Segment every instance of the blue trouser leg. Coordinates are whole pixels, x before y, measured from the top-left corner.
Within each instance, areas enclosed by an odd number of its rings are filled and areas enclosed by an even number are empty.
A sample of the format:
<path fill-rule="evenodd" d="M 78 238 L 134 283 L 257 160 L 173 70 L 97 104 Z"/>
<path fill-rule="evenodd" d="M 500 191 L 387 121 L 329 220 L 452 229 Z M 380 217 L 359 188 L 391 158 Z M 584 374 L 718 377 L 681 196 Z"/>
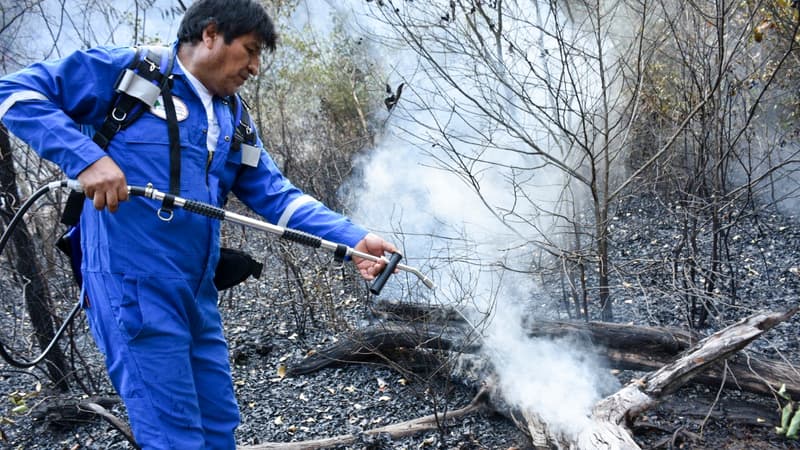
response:
<path fill-rule="evenodd" d="M 139 444 L 145 449 L 226 449 L 235 447 L 233 433 L 238 421 L 238 412 L 231 382 L 227 351 L 214 298 L 196 298 L 188 282 L 180 279 L 131 278 L 102 274 L 87 273 L 84 277 L 90 302 L 87 312 L 97 344 L 105 354 L 110 378 L 126 405 L 134 434 Z"/>
<path fill-rule="evenodd" d="M 240 420 L 238 407 L 232 383 L 227 343 L 222 332 L 221 319 L 217 306 L 217 296 L 211 280 L 206 280 L 206 284 L 199 289 L 198 298 L 198 308 L 201 318 L 195 322 L 192 355 L 193 370 L 202 417 L 202 424 L 205 434 L 206 449 L 235 449 L 234 431 Z"/>

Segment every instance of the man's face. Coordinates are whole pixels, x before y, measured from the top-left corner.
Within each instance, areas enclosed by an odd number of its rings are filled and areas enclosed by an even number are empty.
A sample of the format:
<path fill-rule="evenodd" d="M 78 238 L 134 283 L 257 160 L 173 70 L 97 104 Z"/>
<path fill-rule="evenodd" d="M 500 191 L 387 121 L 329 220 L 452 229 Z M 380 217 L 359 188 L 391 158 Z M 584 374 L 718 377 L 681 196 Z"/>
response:
<path fill-rule="evenodd" d="M 248 33 L 232 40 L 230 44 L 226 44 L 223 35 L 207 28 L 204 38 L 209 50 L 209 58 L 204 83 L 213 94 L 224 97 L 234 94 L 244 83 L 249 77 L 257 74 L 259 69 L 259 58 L 261 51 L 261 43 L 255 32 Z"/>

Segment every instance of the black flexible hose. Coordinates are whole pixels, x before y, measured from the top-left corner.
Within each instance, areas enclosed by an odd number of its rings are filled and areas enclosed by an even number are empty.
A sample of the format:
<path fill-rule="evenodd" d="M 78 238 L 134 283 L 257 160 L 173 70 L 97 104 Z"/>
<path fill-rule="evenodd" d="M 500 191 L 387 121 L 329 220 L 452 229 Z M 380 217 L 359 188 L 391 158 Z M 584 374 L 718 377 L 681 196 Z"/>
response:
<path fill-rule="evenodd" d="M 0 253 L 1 255 L 12 233 L 27 211 L 38 199 L 54 188 L 66 187 L 80 192 L 81 186 L 77 181 L 69 179 L 50 183 L 40 188 L 26 200 L 12 218 L 0 238 Z M 0 357 L 12 366 L 19 368 L 28 368 L 36 365 L 42 361 L 53 348 L 81 308 L 81 302 L 77 301 L 73 308 L 51 341 L 41 354 L 32 361 L 24 361 L 13 358 L 6 349 L 4 343 L 0 340 Z M 296 230 L 276 226 L 260 222 L 264 225 L 271 225 L 264 231 L 274 232 L 280 231 L 281 237 L 312 247 L 321 247 L 326 242 L 336 253 L 338 258 L 343 258 L 351 249 L 341 244 L 335 244 L 324 241 L 319 237 Z M 395 252 L 389 261 L 387 266 L 369 289 L 373 294 L 378 295 L 389 276 L 397 268 L 410 271 L 419 277 L 427 287 L 434 289 L 433 282 L 412 267 L 398 265 L 403 255 Z M 171 202 L 180 200 L 180 206 L 189 211 L 220 220 L 226 220 L 228 213 L 223 209 L 197 201 L 183 199 L 167 193 L 164 198 L 168 197 Z M 157 199 L 151 187 L 128 186 L 128 190 L 131 195 L 143 196 L 148 198 Z M 369 255 L 358 255 L 364 257 Z"/>
<path fill-rule="evenodd" d="M 40 363 L 54 347 L 80 309 L 80 302 L 77 302 L 51 341 L 41 354 L 31 361 L 26 361 L 13 358 L 8 352 L 4 343 L 0 340 L 0 357 L 12 366 L 23 369 L 31 367 Z M 41 197 L 54 188 L 72 186 L 68 180 L 49 183 L 36 191 L 23 203 L 18 211 L 14 215 L 0 238 L 0 255 L 3 252 L 8 241 L 14 230 L 30 207 Z"/>
<path fill-rule="evenodd" d="M 41 197 L 50 191 L 52 187 L 52 183 L 41 187 L 36 191 L 23 203 L 18 211 L 14 215 L 0 238 L 0 254 L 1 254 L 14 230 L 23 217 L 25 212 Z"/>
<path fill-rule="evenodd" d="M 66 319 L 42 353 L 33 360 L 29 361 L 21 360 L 13 358 L 7 351 L 4 344 L 0 340 L 0 355 L 6 362 L 12 366 L 23 369 L 35 366 L 44 360 L 44 359 L 54 347 L 57 342 L 64 333 L 69 325 L 77 314 L 80 309 L 80 302 L 76 302 Z"/>

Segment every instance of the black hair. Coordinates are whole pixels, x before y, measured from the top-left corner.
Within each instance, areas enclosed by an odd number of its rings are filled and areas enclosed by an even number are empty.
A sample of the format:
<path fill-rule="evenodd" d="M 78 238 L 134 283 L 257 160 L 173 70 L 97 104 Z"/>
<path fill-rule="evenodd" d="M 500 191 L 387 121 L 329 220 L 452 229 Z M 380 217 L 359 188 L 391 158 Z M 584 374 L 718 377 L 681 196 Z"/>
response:
<path fill-rule="evenodd" d="M 202 40 L 203 31 L 210 23 L 215 23 L 218 31 L 223 35 L 226 44 L 230 44 L 233 39 L 251 32 L 255 32 L 264 47 L 274 50 L 277 38 L 273 23 L 264 7 L 255 0 L 196 0 L 188 9 L 184 15 L 179 28 L 177 36 L 180 43 L 195 43 Z"/>

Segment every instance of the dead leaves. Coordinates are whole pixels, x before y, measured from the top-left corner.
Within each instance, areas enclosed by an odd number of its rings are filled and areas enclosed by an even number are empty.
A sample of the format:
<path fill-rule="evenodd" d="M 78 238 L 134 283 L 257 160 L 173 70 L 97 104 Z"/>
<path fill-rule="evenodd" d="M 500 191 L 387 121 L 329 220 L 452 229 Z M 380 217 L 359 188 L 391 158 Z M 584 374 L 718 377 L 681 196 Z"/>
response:
<path fill-rule="evenodd" d="M 393 380 L 383 377 L 377 376 L 371 384 L 359 386 L 352 384 L 339 383 L 321 387 L 317 390 L 305 390 L 289 401 L 295 403 L 301 402 L 313 405 L 317 399 L 312 397 L 318 395 L 344 398 L 334 409 L 345 416 L 349 424 L 359 427 L 372 427 L 386 422 L 388 417 L 380 413 L 387 408 L 381 405 L 389 403 L 394 400 L 396 393 L 395 389 L 407 386 L 409 382 L 404 377 Z M 285 410 L 272 418 L 273 424 L 279 426 L 287 433 L 294 436 L 299 433 L 313 433 L 313 427 L 320 421 L 326 422 L 334 418 L 328 412 L 332 408 L 324 408 L 311 411 L 306 410 L 307 417 L 288 417 Z M 285 365 L 281 362 L 276 370 L 277 377 L 271 380 L 276 383 L 285 382 L 287 370 Z"/>
<path fill-rule="evenodd" d="M 287 373 L 287 369 L 285 365 L 280 363 L 277 369 L 277 374 L 280 379 L 284 379 L 286 377 Z"/>
<path fill-rule="evenodd" d="M 761 42 L 768 31 L 769 30 L 776 28 L 776 26 L 774 22 L 767 20 L 756 26 L 753 31 L 753 37 L 756 42 Z"/>

